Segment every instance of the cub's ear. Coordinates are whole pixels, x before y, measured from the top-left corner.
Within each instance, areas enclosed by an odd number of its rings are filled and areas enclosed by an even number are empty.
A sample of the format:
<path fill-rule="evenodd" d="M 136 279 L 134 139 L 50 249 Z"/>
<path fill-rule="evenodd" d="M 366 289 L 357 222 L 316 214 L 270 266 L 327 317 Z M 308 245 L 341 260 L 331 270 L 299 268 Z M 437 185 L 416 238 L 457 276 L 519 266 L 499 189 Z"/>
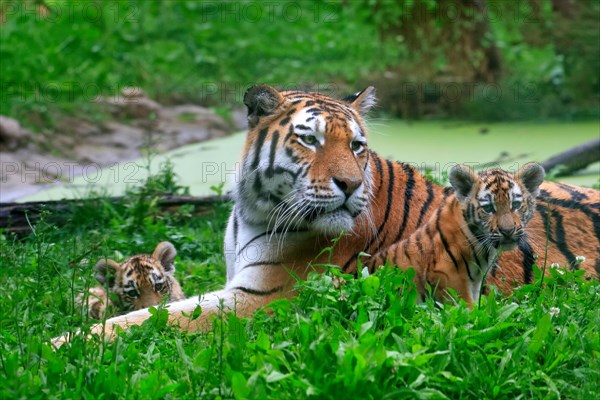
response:
<path fill-rule="evenodd" d="M 244 96 L 244 103 L 247 107 L 248 111 L 248 122 L 250 128 L 254 128 L 258 123 L 260 117 L 272 114 L 282 104 L 284 100 L 283 96 L 274 88 L 265 84 L 258 85 L 254 85 L 247 90 Z"/>
<path fill-rule="evenodd" d="M 545 176 L 545 172 L 544 168 L 540 165 L 532 162 L 524 165 L 516 172 L 516 177 L 523 185 L 533 196 L 537 195 L 540 184 L 543 182 Z"/>
<path fill-rule="evenodd" d="M 475 186 L 479 179 L 477 175 L 472 169 L 467 166 L 463 164 L 458 164 L 452 168 L 448 176 L 450 183 L 455 190 L 457 196 L 459 200 L 463 200 L 470 195 L 472 190 Z"/>
<path fill-rule="evenodd" d="M 174 272 L 174 260 L 177 253 L 174 245 L 169 242 L 165 241 L 166 242 L 160 242 L 155 249 L 152 255 L 152 257 L 160 262 L 166 272 Z"/>
<path fill-rule="evenodd" d="M 361 115 L 366 115 L 372 107 L 374 107 L 377 101 L 376 96 L 376 90 L 373 86 L 369 86 L 363 90 L 345 98 L 342 100 L 348 103 Z"/>
<path fill-rule="evenodd" d="M 120 268 L 120 265 L 112 259 L 102 258 L 95 264 L 94 269 L 96 272 L 94 276 L 98 282 L 104 285 L 108 282 L 108 286 L 111 287 L 114 285 L 117 270 Z"/>

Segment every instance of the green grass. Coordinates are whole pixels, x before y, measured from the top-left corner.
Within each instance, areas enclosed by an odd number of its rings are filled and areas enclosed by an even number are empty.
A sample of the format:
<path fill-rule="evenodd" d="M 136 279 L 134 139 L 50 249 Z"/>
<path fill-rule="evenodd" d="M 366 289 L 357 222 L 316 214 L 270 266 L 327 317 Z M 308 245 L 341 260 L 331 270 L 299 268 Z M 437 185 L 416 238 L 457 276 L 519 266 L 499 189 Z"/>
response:
<path fill-rule="evenodd" d="M 554 268 L 541 286 L 539 269 L 535 285 L 524 286 L 506 298 L 492 290 L 472 312 L 462 303 L 455 305 L 415 304 L 416 293 L 411 282 L 412 273 L 387 267 L 370 276 L 343 276 L 347 283 L 337 289 L 332 280 L 341 274 L 333 265 L 325 275 L 312 275 L 308 281 L 298 284 L 299 296 L 292 301 L 282 300 L 270 305 L 271 312 L 260 311 L 251 319 L 239 319 L 231 314 L 215 321 L 214 332 L 185 334 L 166 324 L 165 307 L 158 307 L 149 321 L 120 334 L 114 342 L 105 344 L 97 338 L 77 337 L 72 343 L 54 351 L 47 340 L 82 326 L 84 331 L 93 323 L 72 305 L 75 295 L 94 283 L 91 266 L 99 257 L 150 251 L 160 240 L 170 240 L 178 247 L 177 274 L 187 295 L 213 290 L 224 284 L 224 262 L 221 248 L 229 204 L 222 204 L 206 214 L 192 217 L 193 209 L 186 206 L 171 214 L 162 214 L 153 206 L 152 197 L 164 191 L 184 192 L 168 167 L 144 186 L 131 191 L 127 200 L 120 204 L 111 204 L 101 198 L 73 211 L 67 224 L 59 228 L 47 222 L 38 223 L 33 234 L 21 238 L 5 232 L 0 235 L 1 254 L 0 283 L 0 398 L 29 399 L 69 398 L 144 399 L 184 398 L 289 399 L 312 398 L 333 399 L 496 398 L 593 399 L 600 381 L 600 312 L 598 305 L 600 282 L 584 280 L 580 274 Z"/>

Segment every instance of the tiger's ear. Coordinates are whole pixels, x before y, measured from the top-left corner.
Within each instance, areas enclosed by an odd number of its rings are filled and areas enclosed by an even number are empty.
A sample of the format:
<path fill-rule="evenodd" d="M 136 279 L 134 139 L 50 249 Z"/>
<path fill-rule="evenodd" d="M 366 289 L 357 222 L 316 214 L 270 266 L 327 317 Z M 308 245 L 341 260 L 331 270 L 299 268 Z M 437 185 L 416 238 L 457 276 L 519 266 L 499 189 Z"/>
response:
<path fill-rule="evenodd" d="M 540 184 L 543 182 L 545 176 L 545 172 L 544 168 L 540 165 L 532 162 L 524 165 L 516 172 L 516 177 L 523 185 L 533 196 L 537 195 Z"/>
<path fill-rule="evenodd" d="M 265 84 L 258 85 L 254 85 L 247 90 L 244 96 L 244 103 L 247 107 L 248 111 L 248 122 L 250 128 L 254 128 L 258 123 L 260 117 L 272 114 L 283 102 L 284 100 L 283 96 L 274 88 Z"/>
<path fill-rule="evenodd" d="M 448 177 L 451 185 L 455 189 L 457 197 L 462 201 L 470 195 L 472 190 L 476 185 L 479 179 L 477 175 L 472 169 L 467 166 L 463 164 L 458 164 L 452 168 L 450 172 Z"/>
<path fill-rule="evenodd" d="M 114 285 L 117 270 L 120 268 L 120 265 L 112 259 L 102 258 L 95 264 L 94 269 L 96 272 L 94 276 L 98 282 L 104 285 L 108 282 L 108 286 L 111 287 Z"/>
<path fill-rule="evenodd" d="M 169 242 L 165 241 L 159 243 L 153 252 L 152 257 L 160 262 L 166 272 L 174 272 L 174 260 L 177 253 L 174 245 Z"/>
<path fill-rule="evenodd" d="M 376 90 L 373 86 L 369 86 L 363 90 L 345 98 L 342 100 L 350 104 L 350 106 L 356 110 L 360 115 L 366 115 L 372 107 L 374 107 L 377 101 L 376 96 Z"/>

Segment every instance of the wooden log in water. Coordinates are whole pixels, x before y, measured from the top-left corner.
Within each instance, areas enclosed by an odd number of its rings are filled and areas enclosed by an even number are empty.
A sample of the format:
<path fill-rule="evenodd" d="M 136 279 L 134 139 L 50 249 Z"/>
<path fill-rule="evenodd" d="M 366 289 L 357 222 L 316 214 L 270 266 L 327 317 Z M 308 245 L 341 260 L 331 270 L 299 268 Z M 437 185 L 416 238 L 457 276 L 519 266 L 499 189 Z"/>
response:
<path fill-rule="evenodd" d="M 541 163 L 547 172 L 558 166 L 563 166 L 557 173 L 556 176 L 564 176 L 585 168 L 589 165 L 600 160 L 600 137 L 583 144 L 572 148 L 556 155 Z"/>
<path fill-rule="evenodd" d="M 86 199 L 75 199 L 52 201 L 45 201 L 0 203 L 0 227 L 6 231 L 21 234 L 29 233 L 42 216 L 46 213 L 48 222 L 59 225 L 68 221 L 69 217 L 77 207 L 81 207 L 100 202 L 108 202 L 114 204 L 120 204 L 127 200 L 123 195 L 115 197 L 110 197 Z M 191 205 L 195 207 L 195 214 L 200 214 L 213 208 L 218 204 L 232 200 L 230 195 L 218 196 L 207 196 L 203 197 L 191 196 L 160 195 L 154 198 L 156 206 L 162 211 L 170 212 L 184 205 Z"/>

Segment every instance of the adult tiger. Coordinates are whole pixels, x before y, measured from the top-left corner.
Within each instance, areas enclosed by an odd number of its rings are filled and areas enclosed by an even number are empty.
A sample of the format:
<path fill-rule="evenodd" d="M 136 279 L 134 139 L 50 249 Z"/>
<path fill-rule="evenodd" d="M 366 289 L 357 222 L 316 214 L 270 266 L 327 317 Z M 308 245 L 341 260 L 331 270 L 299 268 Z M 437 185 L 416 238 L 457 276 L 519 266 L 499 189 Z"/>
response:
<path fill-rule="evenodd" d="M 279 91 L 267 85 L 256 85 L 245 93 L 244 102 L 248 109 L 249 131 L 242 157 L 241 174 L 235 186 L 235 202 L 226 232 L 225 249 L 227 268 L 227 284 L 223 290 L 173 303 L 169 307 L 170 320 L 189 330 L 206 328 L 209 317 L 223 307 L 237 312 L 241 316 L 248 316 L 259 307 L 284 296 L 292 296 L 296 277 L 305 278 L 314 265 L 328 260 L 350 273 L 355 271 L 358 254 L 363 251 L 372 254 L 406 237 L 425 221 L 452 190 L 434 184 L 409 165 L 385 160 L 368 148 L 366 128 L 362 117 L 375 103 L 374 89 L 370 87 L 344 100 L 337 100 L 320 94 L 297 91 Z M 600 206 L 599 191 L 546 182 L 541 187 L 535 216 L 528 226 L 529 238 L 520 242 L 517 250 L 503 254 L 488 281 L 509 292 L 514 284 L 529 283 L 533 278 L 532 268 L 537 254 L 537 264 L 552 262 L 583 269 L 596 276 L 600 268 Z M 141 323 L 150 316 L 147 310 L 139 310 L 106 321 L 106 334 L 110 335 L 115 325 L 124 326 Z M 344 231 L 350 233 L 337 240 L 334 255 L 316 256 Z M 203 309 L 201 317 L 192 321 L 183 315 L 192 312 L 199 303 Z M 586 261 L 577 265 L 575 256 L 586 256 Z M 93 332 L 102 333 L 102 326 L 95 326 Z"/>

